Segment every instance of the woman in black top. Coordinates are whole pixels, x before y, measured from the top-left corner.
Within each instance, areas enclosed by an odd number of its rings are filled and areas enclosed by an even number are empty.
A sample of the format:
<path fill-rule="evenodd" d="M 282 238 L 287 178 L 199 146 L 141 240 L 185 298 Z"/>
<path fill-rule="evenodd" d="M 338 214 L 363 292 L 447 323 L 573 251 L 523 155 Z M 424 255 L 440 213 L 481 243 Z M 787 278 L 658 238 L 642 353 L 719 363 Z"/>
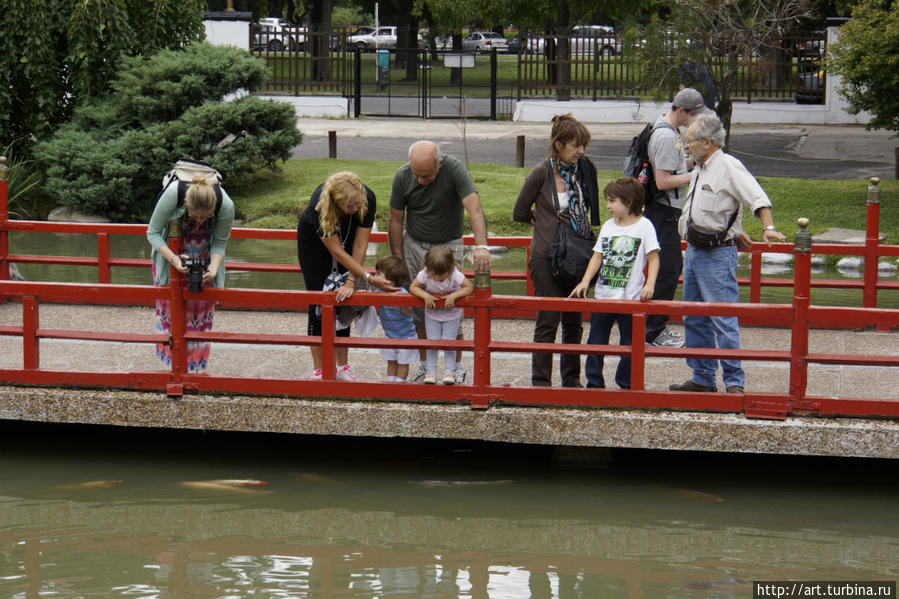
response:
<path fill-rule="evenodd" d="M 363 266 L 376 208 L 375 194 L 363 184 L 355 173 L 341 172 L 331 176 L 313 192 L 308 206 L 301 214 L 297 229 L 297 241 L 298 257 L 307 290 L 322 290 L 326 279 L 334 267 L 340 273 L 349 272 L 346 282 L 336 293 L 338 302 L 349 298 L 353 293 L 358 279 L 366 280 L 370 285 L 390 291 L 396 290 L 389 281 L 378 275 L 370 275 Z M 348 349 L 337 347 L 335 351 L 338 380 L 356 381 L 356 377 L 347 362 Z M 308 336 L 321 336 L 321 316 L 316 311 L 317 306 L 308 306 Z M 313 362 L 313 379 L 320 379 L 322 363 L 320 346 L 310 346 Z M 349 336 L 349 328 L 337 331 L 338 336 Z"/>

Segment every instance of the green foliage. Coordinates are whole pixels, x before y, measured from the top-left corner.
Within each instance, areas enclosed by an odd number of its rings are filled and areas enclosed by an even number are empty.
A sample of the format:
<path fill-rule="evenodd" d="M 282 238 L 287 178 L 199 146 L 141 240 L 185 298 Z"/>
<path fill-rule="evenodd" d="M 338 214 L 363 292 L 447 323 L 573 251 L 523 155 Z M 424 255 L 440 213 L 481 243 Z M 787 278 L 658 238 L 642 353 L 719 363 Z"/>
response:
<path fill-rule="evenodd" d="M 627 37 L 632 42 L 638 42 L 636 57 L 645 68 L 644 89 L 655 91 L 660 98 L 677 89 L 681 64 L 688 60 L 708 67 L 716 85 L 719 101 L 718 114 L 729 131 L 732 111 L 731 94 L 737 78 L 750 64 L 753 56 L 772 56 L 781 49 L 778 43 L 782 35 L 813 14 L 810 0 L 670 0 L 671 13 L 666 19 L 653 18 L 645 28 L 632 28 Z"/>
<path fill-rule="evenodd" d="M 7 84 L 0 86 L 0 144 L 8 144 L 14 139 L 42 139 L 70 117 L 76 105 L 88 98 L 107 92 L 122 57 L 154 52 L 162 48 L 180 48 L 191 41 L 203 39 L 204 31 L 202 20 L 205 2 L 201 0 L 6 0 L 0 15 L 0 75 Z"/>
<path fill-rule="evenodd" d="M 332 9 L 331 16 L 331 23 L 332 27 L 337 28 L 348 27 L 356 25 L 368 25 L 373 23 L 373 18 L 371 14 L 364 11 L 361 7 L 355 6 L 344 6 L 346 7 L 337 6 Z"/>
<path fill-rule="evenodd" d="M 899 131 L 899 55 L 899 2 L 892 0 L 862 0 L 853 10 L 853 19 L 841 27 L 839 40 L 830 50 L 829 68 L 843 77 L 842 93 L 848 101 L 852 114 L 867 110 L 873 116 L 867 127 Z"/>
<path fill-rule="evenodd" d="M 28 215 L 31 211 L 24 206 L 24 202 L 28 199 L 29 194 L 35 191 L 41 181 L 40 173 L 35 168 L 33 161 L 21 157 L 15 149 L 15 143 L 10 143 L 0 152 L 0 156 L 4 156 L 7 160 L 7 199 L 10 213 L 21 217 Z"/>
<path fill-rule="evenodd" d="M 104 214 L 116 221 L 146 220 L 152 210 L 162 177 L 176 160 L 183 157 L 208 161 L 228 179 L 260 167 L 274 168 L 279 160 L 286 160 L 302 136 L 297 129 L 293 106 L 246 96 L 223 104 L 220 98 L 239 89 L 254 90 L 264 82 L 265 63 L 236 48 L 194 44 L 179 52 L 164 50 L 146 59 L 133 58 L 123 61 L 121 76 L 111 85 L 117 91 L 77 109 L 72 121 L 63 126 L 51 139 L 36 146 L 35 155 L 48 171 L 44 190 L 59 202 L 89 213 Z"/>

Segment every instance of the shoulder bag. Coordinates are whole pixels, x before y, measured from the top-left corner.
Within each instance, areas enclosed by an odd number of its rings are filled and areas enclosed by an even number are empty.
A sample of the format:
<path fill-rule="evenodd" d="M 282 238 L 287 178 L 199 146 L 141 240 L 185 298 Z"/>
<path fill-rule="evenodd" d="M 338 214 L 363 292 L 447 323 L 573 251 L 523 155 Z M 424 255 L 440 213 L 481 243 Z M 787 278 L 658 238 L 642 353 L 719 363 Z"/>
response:
<path fill-rule="evenodd" d="M 560 213 L 557 190 L 553 179 L 551 186 L 556 217 L 558 221 L 557 234 L 547 250 L 550 259 L 552 276 L 555 282 L 566 289 L 572 289 L 581 281 L 593 252 L 596 241 L 595 235 L 590 230 L 590 237 L 581 236 Z M 547 159 L 547 166 L 550 176 L 554 177 L 551 163 Z"/>

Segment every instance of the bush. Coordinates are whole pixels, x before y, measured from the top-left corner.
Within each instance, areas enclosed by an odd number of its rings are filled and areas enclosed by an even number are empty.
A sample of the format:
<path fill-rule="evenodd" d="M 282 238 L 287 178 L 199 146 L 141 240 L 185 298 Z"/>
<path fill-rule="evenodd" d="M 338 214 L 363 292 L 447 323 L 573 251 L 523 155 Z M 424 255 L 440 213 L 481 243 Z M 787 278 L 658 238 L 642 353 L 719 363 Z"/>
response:
<path fill-rule="evenodd" d="M 197 43 L 181 51 L 164 50 L 148 58 L 127 58 L 109 96 L 77 108 L 73 120 L 59 129 L 51 139 L 36 146 L 34 155 L 46 170 L 44 190 L 58 202 L 91 214 L 103 214 L 115 221 L 147 221 L 160 189 L 161 178 L 178 158 L 205 160 L 221 172 L 225 179 L 264 166 L 275 170 L 278 160 L 286 160 L 303 137 L 296 127 L 296 115 L 291 105 L 246 96 L 224 103 L 221 98 L 245 90 L 259 89 L 266 77 L 265 63 L 238 49 Z"/>

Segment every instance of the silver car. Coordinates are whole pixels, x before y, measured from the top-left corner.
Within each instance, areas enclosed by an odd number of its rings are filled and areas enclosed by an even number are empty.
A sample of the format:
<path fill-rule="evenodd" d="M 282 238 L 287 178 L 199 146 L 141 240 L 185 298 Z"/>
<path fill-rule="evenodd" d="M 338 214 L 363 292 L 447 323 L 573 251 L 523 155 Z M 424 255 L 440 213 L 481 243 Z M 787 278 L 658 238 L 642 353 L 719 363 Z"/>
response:
<path fill-rule="evenodd" d="M 508 43 L 505 37 L 493 32 L 472 32 L 462 40 L 462 46 L 464 51 L 474 51 L 475 53 L 490 52 L 495 48 L 499 52 L 508 52 Z"/>

